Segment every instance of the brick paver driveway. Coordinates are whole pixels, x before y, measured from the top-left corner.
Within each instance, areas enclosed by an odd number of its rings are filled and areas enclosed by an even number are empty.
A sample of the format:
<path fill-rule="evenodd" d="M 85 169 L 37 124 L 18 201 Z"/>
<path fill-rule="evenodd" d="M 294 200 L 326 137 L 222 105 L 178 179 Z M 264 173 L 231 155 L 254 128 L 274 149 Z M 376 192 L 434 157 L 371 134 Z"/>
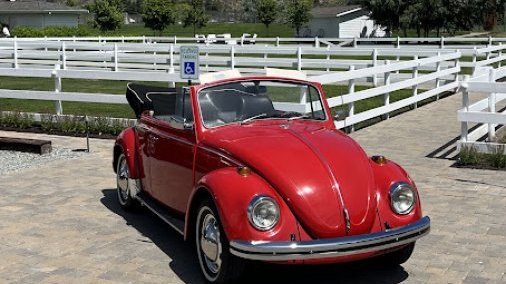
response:
<path fill-rule="evenodd" d="M 180 236 L 148 212 L 144 211 L 135 214 L 123 212 L 116 203 L 114 174 L 111 168 L 111 140 L 91 140 L 92 152 L 71 160 L 60 160 L 0 177 L 0 282 L 39 283 L 202 283 L 192 246 L 185 244 Z M 313 267 L 255 266 L 247 282 L 258 283 L 506 283 L 506 172 L 452 168 L 453 161 L 425 157 L 456 136 L 460 128 L 455 118 L 459 103 L 458 97 L 454 96 L 391 119 L 353 134 L 369 154 L 380 153 L 387 155 L 406 167 L 418 184 L 424 208 L 424 213 L 432 217 L 432 233 L 418 242 L 415 252 L 409 262 L 393 270 L 386 271 L 367 263 Z M 51 138 L 55 147 L 82 148 L 85 144 L 84 139 L 8 132 L 0 132 L 1 136 Z"/>

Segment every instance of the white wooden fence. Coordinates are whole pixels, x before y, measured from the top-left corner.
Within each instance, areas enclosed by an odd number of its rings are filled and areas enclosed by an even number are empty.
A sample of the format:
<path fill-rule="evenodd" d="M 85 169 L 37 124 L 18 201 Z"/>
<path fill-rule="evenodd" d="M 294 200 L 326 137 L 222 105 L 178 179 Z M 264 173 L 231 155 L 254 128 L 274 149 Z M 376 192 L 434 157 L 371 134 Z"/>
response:
<path fill-rule="evenodd" d="M 273 47 L 257 45 L 251 46 L 201 45 L 201 70 L 210 72 L 228 69 L 238 69 L 244 73 L 263 73 L 265 67 L 296 69 L 307 73 L 311 80 L 327 84 L 343 84 L 348 86 L 348 91 L 344 94 L 328 94 L 331 107 L 347 105 L 349 115 L 346 119 L 336 122 L 337 127 L 351 127 L 360 122 L 382 115 L 388 116 L 391 112 L 410 105 L 416 106 L 418 102 L 455 89 L 458 85 L 459 61 L 462 53 L 452 50 L 428 49 L 358 48 L 295 46 L 283 46 Z M 124 96 L 108 94 L 94 94 L 74 92 L 62 92 L 62 78 L 135 81 L 183 82 L 179 77 L 179 45 L 168 44 L 69 42 L 14 40 L 8 41 L 2 40 L 0 44 L 0 76 L 53 78 L 55 82 L 55 91 L 0 90 L 0 97 L 6 98 L 50 100 L 56 101 L 56 113 L 62 113 L 61 101 L 71 101 L 113 103 L 126 103 Z M 359 113 L 355 112 L 355 104 L 359 101 L 382 96 L 384 104 L 379 108 Z M 413 93 L 411 97 L 390 103 L 390 93 L 408 88 Z M 368 80 L 375 88 L 357 91 L 356 84 Z M 365 59 L 350 59 L 359 56 Z"/>
<path fill-rule="evenodd" d="M 506 152 L 504 144 L 496 143 L 496 129 L 500 126 L 506 126 L 506 107 L 500 110 L 496 106 L 505 105 L 506 99 L 506 83 L 496 81 L 506 77 L 506 67 L 496 68 L 484 68 L 477 70 L 474 78 L 468 78 L 462 83 L 463 107 L 458 113 L 458 119 L 461 123 L 461 138 L 457 144 L 459 152 L 462 147 L 473 147 L 480 152 L 487 153 Z M 470 96 L 477 97 L 483 98 L 475 103 L 470 103 Z M 469 123 L 477 124 L 473 130 L 469 131 Z M 479 141 L 483 136 L 487 136 L 486 141 Z"/>

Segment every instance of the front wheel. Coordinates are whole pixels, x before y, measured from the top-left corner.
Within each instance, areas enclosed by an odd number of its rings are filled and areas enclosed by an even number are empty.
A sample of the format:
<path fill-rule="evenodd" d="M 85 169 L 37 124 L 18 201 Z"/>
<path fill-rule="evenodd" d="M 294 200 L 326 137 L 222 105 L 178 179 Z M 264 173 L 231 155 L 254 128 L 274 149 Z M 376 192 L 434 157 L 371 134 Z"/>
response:
<path fill-rule="evenodd" d="M 136 201 L 131 195 L 131 191 L 129 181 L 130 174 L 129 173 L 128 165 L 126 157 L 123 153 L 118 157 L 117 168 L 117 188 L 118 200 L 122 208 L 126 210 L 130 210 L 134 209 Z"/>
<path fill-rule="evenodd" d="M 222 228 L 216 208 L 210 200 L 205 200 L 200 204 L 196 218 L 195 237 L 197 253 L 200 266 L 206 280 L 212 283 L 228 283 L 238 279 L 244 271 L 245 265 L 243 260 L 238 258 L 230 253 L 228 242 Z"/>

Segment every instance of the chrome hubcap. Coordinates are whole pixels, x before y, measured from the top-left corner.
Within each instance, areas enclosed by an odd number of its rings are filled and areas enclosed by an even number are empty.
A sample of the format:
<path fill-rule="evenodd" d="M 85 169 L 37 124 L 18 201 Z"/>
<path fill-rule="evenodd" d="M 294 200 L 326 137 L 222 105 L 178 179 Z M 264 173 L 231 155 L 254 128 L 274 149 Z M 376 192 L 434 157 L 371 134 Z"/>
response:
<path fill-rule="evenodd" d="M 217 222 L 216 218 L 211 214 L 207 214 L 204 218 L 202 224 L 200 235 L 200 242 L 202 251 L 204 255 L 205 264 L 209 270 L 213 273 L 218 273 L 221 265 L 221 253 L 222 249 L 220 241 L 220 233 Z"/>
<path fill-rule="evenodd" d="M 127 200 L 128 198 L 129 193 L 128 184 L 128 179 L 129 175 L 127 163 L 125 158 L 121 158 L 123 159 L 120 159 L 118 168 L 117 173 L 117 183 L 118 191 L 121 200 Z"/>

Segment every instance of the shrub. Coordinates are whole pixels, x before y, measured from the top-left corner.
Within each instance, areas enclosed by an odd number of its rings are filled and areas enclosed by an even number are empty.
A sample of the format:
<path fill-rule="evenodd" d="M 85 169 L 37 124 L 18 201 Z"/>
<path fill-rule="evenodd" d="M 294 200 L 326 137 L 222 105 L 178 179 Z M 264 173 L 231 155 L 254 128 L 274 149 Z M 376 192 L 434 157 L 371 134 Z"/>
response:
<path fill-rule="evenodd" d="M 44 28 L 40 28 L 28 27 L 18 26 L 20 27 L 15 27 L 12 31 L 12 35 L 19 37 L 71 37 L 73 36 L 80 37 L 92 35 L 91 34 L 90 30 L 82 26 L 76 27 L 56 26 L 52 26 Z"/>
<path fill-rule="evenodd" d="M 477 165 L 479 162 L 479 154 L 476 148 L 474 147 L 463 147 L 460 151 L 459 157 L 458 159 L 458 163 L 465 166 L 468 165 Z"/>
<path fill-rule="evenodd" d="M 504 153 L 504 145 L 503 147 L 499 147 L 495 150 L 493 154 L 488 155 L 488 159 L 492 165 L 496 168 L 506 168 L 506 156 Z"/>

